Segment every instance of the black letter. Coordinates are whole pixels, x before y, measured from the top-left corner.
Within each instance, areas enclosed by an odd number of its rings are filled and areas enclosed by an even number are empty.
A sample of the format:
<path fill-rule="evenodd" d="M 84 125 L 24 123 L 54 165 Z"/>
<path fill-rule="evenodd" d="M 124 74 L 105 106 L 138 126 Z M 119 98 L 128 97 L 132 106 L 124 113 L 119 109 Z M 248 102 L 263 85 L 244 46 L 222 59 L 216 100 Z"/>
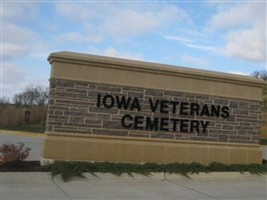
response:
<path fill-rule="evenodd" d="M 152 99 L 149 99 L 150 107 L 152 112 L 155 112 L 157 108 L 159 101 L 160 100 L 156 100 L 156 102 L 154 106 L 153 105 Z"/>
<path fill-rule="evenodd" d="M 160 129 L 160 130 L 165 131 L 169 131 L 169 128 L 168 127 L 164 127 L 164 126 L 168 126 L 168 120 L 170 119 L 166 118 L 161 118 Z"/>
<path fill-rule="evenodd" d="M 97 101 L 97 107 L 100 107 L 100 102 L 101 96 L 102 95 L 98 94 Z"/>
<path fill-rule="evenodd" d="M 199 121 L 195 120 L 192 120 L 190 126 L 190 132 L 194 132 L 194 128 L 195 128 L 197 133 L 199 133 Z"/>
<path fill-rule="evenodd" d="M 172 101 L 169 103 L 174 105 L 173 106 L 172 113 L 175 114 L 176 112 L 176 105 L 179 105 L 179 102 L 177 101 Z"/>
<path fill-rule="evenodd" d="M 207 105 L 205 104 L 202 109 L 200 115 L 200 116 L 207 115 L 205 116 L 210 116 L 209 110 Z"/>
<path fill-rule="evenodd" d="M 206 129 L 209 123 L 209 121 L 203 122 L 205 121 L 200 121 L 202 125 L 203 129 L 203 133 L 206 133 Z"/>
<path fill-rule="evenodd" d="M 103 104 L 106 108 L 110 108 L 113 107 L 114 103 L 114 98 L 110 95 L 106 95 L 103 99 Z M 107 100 L 109 97 L 110 101 L 110 104 L 107 104 Z"/>
<path fill-rule="evenodd" d="M 121 120 L 121 124 L 124 126 L 122 127 L 129 128 L 132 126 L 132 123 L 130 123 L 127 125 L 125 124 L 125 120 L 127 117 L 130 121 L 131 120 L 134 118 L 130 115 L 124 115 Z"/>
<path fill-rule="evenodd" d="M 170 111 L 166 110 L 164 109 L 168 109 L 168 105 L 169 101 L 163 100 L 161 100 L 160 107 L 160 113 L 167 113 Z"/>
<path fill-rule="evenodd" d="M 229 107 L 225 106 L 222 107 L 222 112 L 221 117 L 226 118 L 230 117 L 229 116 Z"/>
<path fill-rule="evenodd" d="M 199 113 L 199 104 L 195 103 L 191 103 L 190 108 L 190 115 L 194 115 L 194 111 L 198 117 Z"/>
<path fill-rule="evenodd" d="M 143 123 L 143 121 L 144 117 L 142 116 L 135 116 L 134 128 L 137 129 L 143 129 L 143 127 L 142 126 L 138 126 L 138 125 L 142 125 Z"/>
<path fill-rule="evenodd" d="M 128 97 L 127 99 L 127 103 L 125 97 L 126 96 L 122 96 L 120 100 L 118 96 L 116 96 L 117 103 L 118 109 L 121 109 L 123 106 L 124 109 L 128 109 L 131 99 L 131 97 Z"/>
<path fill-rule="evenodd" d="M 214 116 L 219 117 L 220 115 L 220 106 L 215 107 L 215 105 L 211 105 L 211 116 L 212 116 L 216 115 Z"/>
<path fill-rule="evenodd" d="M 180 115 L 188 115 L 187 108 L 188 110 L 188 103 L 184 102 L 181 102 L 180 105 Z"/>
<path fill-rule="evenodd" d="M 158 118 L 154 118 L 154 123 L 150 117 L 146 117 L 146 130 L 153 130 L 157 131 L 158 129 Z"/>
<path fill-rule="evenodd" d="M 177 122 L 181 121 L 178 119 L 173 118 L 169 120 L 173 121 L 173 132 L 177 131 L 176 130 Z"/>
<path fill-rule="evenodd" d="M 141 107 L 140 107 L 138 98 L 135 97 L 131 106 L 130 110 L 137 109 L 139 111 L 141 111 Z"/>
<path fill-rule="evenodd" d="M 181 119 L 180 122 L 180 132 L 188 132 L 188 124 L 189 120 Z"/>

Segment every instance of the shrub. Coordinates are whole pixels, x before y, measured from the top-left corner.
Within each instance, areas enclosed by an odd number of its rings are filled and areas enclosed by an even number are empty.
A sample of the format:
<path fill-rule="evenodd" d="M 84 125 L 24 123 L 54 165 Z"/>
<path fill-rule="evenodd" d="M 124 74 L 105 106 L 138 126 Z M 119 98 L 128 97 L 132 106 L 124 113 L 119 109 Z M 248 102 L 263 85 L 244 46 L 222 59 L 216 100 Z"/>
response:
<path fill-rule="evenodd" d="M 11 144 L 3 144 L 0 148 L 0 152 L 1 154 L 0 159 L 2 164 L 4 164 L 8 162 L 12 162 L 21 161 L 25 160 L 29 155 L 29 152 L 31 149 L 27 147 L 26 146 L 25 148 L 23 143 L 18 143 L 17 145 Z"/>
<path fill-rule="evenodd" d="M 189 178 L 188 174 L 194 173 L 205 172 L 222 172 L 231 171 L 243 173 L 244 172 L 249 172 L 253 174 L 267 174 L 267 166 L 259 164 L 236 164 L 228 165 L 214 162 L 207 166 L 196 163 L 182 163 L 158 164 L 154 163 L 138 164 L 117 163 L 101 162 L 92 163 L 82 162 L 73 162 L 61 161 L 57 161 L 47 167 L 47 171 L 50 171 L 53 177 L 56 175 L 60 174 L 63 180 L 67 181 L 76 176 L 83 177 L 83 172 L 88 172 L 96 176 L 95 173 L 99 172 L 102 173 L 111 173 L 117 175 L 121 175 L 122 173 L 126 173 L 130 175 L 133 173 L 137 173 L 145 175 L 148 175 L 152 172 L 177 173 L 185 176 Z"/>

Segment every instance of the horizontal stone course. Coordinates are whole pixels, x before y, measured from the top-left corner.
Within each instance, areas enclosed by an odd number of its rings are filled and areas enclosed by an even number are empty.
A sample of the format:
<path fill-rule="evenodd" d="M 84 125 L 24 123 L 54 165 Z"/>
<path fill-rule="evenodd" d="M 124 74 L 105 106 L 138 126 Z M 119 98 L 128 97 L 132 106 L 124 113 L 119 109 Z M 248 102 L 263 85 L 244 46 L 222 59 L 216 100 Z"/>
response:
<path fill-rule="evenodd" d="M 157 138 L 170 139 L 174 139 L 175 135 L 174 133 L 151 133 L 151 138 Z"/>
<path fill-rule="evenodd" d="M 57 79 L 50 79 L 50 97 L 48 109 L 47 124 L 47 131 L 52 132 L 75 133 L 132 137 L 143 137 L 157 139 L 174 139 L 221 142 L 258 143 L 260 124 L 261 106 L 261 102 L 238 99 L 227 98 L 180 92 L 140 88 L 93 83 L 77 81 L 69 81 Z M 134 117 L 139 116 L 148 117 L 152 119 L 158 118 L 159 119 L 164 118 L 169 119 L 209 121 L 209 125 L 206 133 L 196 132 L 196 129 L 193 133 L 187 132 L 179 132 L 179 130 L 173 131 L 173 121 L 167 121 L 170 123 L 165 126 L 170 131 L 150 130 L 141 129 L 136 131 L 132 126 L 130 129 L 122 126 L 121 120 L 123 116 L 128 114 Z M 185 102 L 190 103 L 197 103 L 201 106 L 206 105 L 210 106 L 213 105 L 228 106 L 230 115 L 228 118 L 212 116 L 183 115 L 178 111 L 173 114 L 171 108 L 168 109 L 169 113 L 152 112 L 148 99 Z M 115 107 L 109 109 L 102 106 L 97 107 L 97 96 L 99 93 L 102 97 L 108 95 L 123 97 L 139 98 L 141 110 L 126 110 Z M 190 124 L 188 124 L 188 130 L 190 130 Z"/>
<path fill-rule="evenodd" d="M 121 90 L 121 87 L 117 86 L 107 86 L 109 85 L 102 86 L 104 85 L 100 85 L 96 87 L 97 92 L 98 91 L 113 92 L 121 92 L 122 88 Z"/>
<path fill-rule="evenodd" d="M 93 129 L 92 133 L 96 135 L 105 135 L 120 136 L 128 136 L 128 131 L 115 130 L 99 129 Z"/>

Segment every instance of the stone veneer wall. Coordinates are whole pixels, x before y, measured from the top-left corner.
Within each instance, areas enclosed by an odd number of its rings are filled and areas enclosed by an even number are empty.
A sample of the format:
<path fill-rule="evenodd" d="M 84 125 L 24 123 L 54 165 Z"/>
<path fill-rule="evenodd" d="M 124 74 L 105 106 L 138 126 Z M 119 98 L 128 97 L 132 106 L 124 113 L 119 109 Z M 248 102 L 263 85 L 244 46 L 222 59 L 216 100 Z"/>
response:
<path fill-rule="evenodd" d="M 206 95 L 181 92 L 158 90 L 124 86 L 119 86 L 107 84 L 93 83 L 78 81 L 64 80 L 52 78 L 50 81 L 50 97 L 48 110 L 47 133 L 66 133 L 96 135 L 104 135 L 126 137 L 140 137 L 157 139 L 186 140 L 196 140 L 217 142 L 240 143 L 257 143 L 260 135 L 260 119 L 262 103 L 258 101 L 229 98 Z M 194 102 L 201 105 L 206 104 L 227 105 L 230 109 L 230 117 L 226 119 L 215 117 L 194 116 L 197 121 L 202 119 L 210 121 L 207 133 L 192 133 L 170 132 L 150 131 L 127 129 L 121 125 L 121 117 L 126 114 L 147 116 L 152 117 L 159 117 L 193 119 L 190 117 L 181 117 L 178 113 L 174 114 L 170 114 L 152 113 L 148 104 L 143 103 L 149 98 L 154 98 L 168 100 L 173 100 L 187 102 Z M 138 97 L 139 100 L 143 101 L 141 105 L 142 110 L 137 112 L 133 111 L 114 108 L 109 109 L 98 107 L 96 105 L 98 94 L 108 94 L 122 96 Z"/>

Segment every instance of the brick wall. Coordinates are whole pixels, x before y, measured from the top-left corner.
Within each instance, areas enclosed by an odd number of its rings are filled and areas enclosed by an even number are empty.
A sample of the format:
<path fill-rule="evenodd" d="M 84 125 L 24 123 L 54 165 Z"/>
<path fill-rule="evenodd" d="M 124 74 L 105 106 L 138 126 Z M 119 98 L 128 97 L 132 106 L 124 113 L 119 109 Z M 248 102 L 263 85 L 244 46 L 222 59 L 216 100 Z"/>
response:
<path fill-rule="evenodd" d="M 105 135 L 131 137 L 142 137 L 158 139 L 189 140 L 197 140 L 219 142 L 258 143 L 260 132 L 260 119 L 262 104 L 261 102 L 227 98 L 197 94 L 149 89 L 93 83 L 52 79 L 50 80 L 50 96 L 47 120 L 47 132 L 88 134 L 97 135 Z M 154 100 L 175 101 L 200 104 L 200 106 L 207 105 L 209 106 L 214 105 L 225 106 L 229 108 L 229 117 L 225 118 L 220 116 L 181 115 L 180 111 L 166 113 L 157 111 L 152 112 L 148 99 Z M 105 108 L 102 104 L 98 105 L 98 94 L 102 98 L 106 95 L 125 97 L 137 98 L 140 104 L 141 110 L 133 109 L 119 109 L 115 106 L 111 108 Z M 129 115 L 133 117 L 138 116 L 144 120 L 147 118 L 153 119 L 158 118 L 159 120 L 163 118 L 167 124 L 165 124 L 163 129 L 168 129 L 168 131 L 156 130 L 145 130 L 145 125 L 140 122 L 136 129 L 132 123 L 132 126 L 127 128 L 122 125 L 122 119 L 124 115 Z M 189 121 L 208 121 L 207 131 L 203 131 L 203 129 L 185 132 L 181 132 L 178 127 L 174 132 L 172 119 L 184 120 L 185 124 Z M 183 127 L 190 131 L 190 123 Z M 133 122 L 127 118 L 127 125 Z"/>

